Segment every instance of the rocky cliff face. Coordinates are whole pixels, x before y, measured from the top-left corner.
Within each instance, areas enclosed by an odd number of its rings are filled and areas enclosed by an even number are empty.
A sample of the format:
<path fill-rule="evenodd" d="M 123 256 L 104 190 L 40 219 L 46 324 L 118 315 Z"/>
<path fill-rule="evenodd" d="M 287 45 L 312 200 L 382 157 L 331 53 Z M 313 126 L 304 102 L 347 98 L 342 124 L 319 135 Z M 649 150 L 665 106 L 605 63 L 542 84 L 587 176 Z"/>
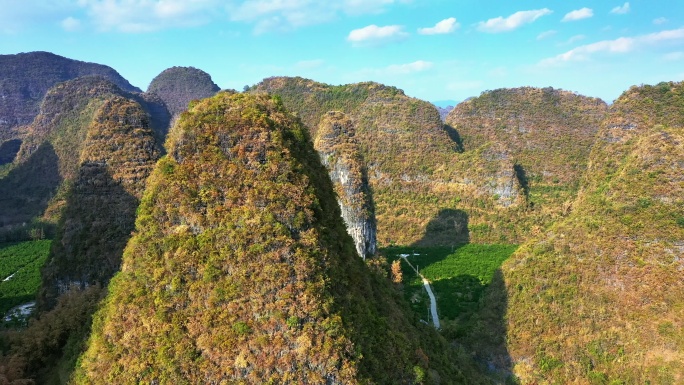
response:
<path fill-rule="evenodd" d="M 58 83 L 84 76 L 98 76 L 109 80 L 125 91 L 137 92 L 141 91 L 130 84 L 113 69 L 103 65 L 83 62 L 66 58 L 46 52 L 32 52 L 13 55 L 0 55 L 0 110 L 0 144 L 6 140 L 19 138 L 21 135 L 17 128 L 32 122 L 39 112 L 40 105 L 47 91 Z"/>
<path fill-rule="evenodd" d="M 336 192 L 343 219 L 347 227 L 347 231 L 353 238 L 358 254 L 364 259 L 368 256 L 373 256 L 376 252 L 376 228 L 372 198 L 365 163 L 362 158 L 355 137 L 355 129 L 352 121 L 343 112 L 329 112 L 322 118 L 318 128 L 314 145 L 328 171 Z"/>

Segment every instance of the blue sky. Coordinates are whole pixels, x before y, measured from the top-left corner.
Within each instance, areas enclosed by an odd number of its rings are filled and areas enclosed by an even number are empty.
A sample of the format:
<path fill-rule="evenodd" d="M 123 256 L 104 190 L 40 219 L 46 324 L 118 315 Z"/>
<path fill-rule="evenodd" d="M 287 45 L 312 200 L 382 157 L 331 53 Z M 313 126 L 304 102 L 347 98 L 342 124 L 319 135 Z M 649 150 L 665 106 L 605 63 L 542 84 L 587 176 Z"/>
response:
<path fill-rule="evenodd" d="M 408 95 L 432 101 L 445 99 L 462 100 L 490 89 L 524 86 L 552 86 L 611 101 L 632 85 L 684 80 L 684 0 L 531 1 L 527 0 L 341 0 L 333 1 L 289 0 L 0 0 L 0 55 L 42 50 L 75 59 L 110 65 L 143 91 L 157 74 L 170 66 L 193 66 L 208 72 L 220 87 L 238 89 L 275 75 L 300 76 L 331 84 L 342 84 L 371 80 L 403 88 Z"/>

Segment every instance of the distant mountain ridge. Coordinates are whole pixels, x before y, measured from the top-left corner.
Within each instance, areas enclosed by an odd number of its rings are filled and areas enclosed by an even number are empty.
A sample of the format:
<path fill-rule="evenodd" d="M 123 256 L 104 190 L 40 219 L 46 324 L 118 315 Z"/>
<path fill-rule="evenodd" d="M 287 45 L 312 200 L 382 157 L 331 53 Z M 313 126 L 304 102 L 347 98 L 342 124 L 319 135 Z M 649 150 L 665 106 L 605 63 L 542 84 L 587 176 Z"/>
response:
<path fill-rule="evenodd" d="M 454 105 L 449 105 L 445 107 L 436 106 L 437 109 L 442 120 L 443 121 L 445 121 L 449 113 L 454 109 Z"/>
<path fill-rule="evenodd" d="M 47 52 L 31 52 L 12 55 L 0 55 L 0 95 L 4 96 L 0 100 L 0 142 L 20 136 L 15 128 L 31 123 L 39 111 L 40 104 L 47 91 L 57 83 L 83 76 L 99 76 L 109 80 L 123 90 L 131 92 L 142 92 L 137 88 L 133 86 L 113 69 L 104 65 L 73 60 Z"/>
<path fill-rule="evenodd" d="M 453 100 L 439 100 L 437 101 L 432 101 L 431 103 L 438 107 L 442 108 L 453 107 L 459 104 L 459 101 Z"/>
<path fill-rule="evenodd" d="M 531 210 L 528 225 L 543 228 L 563 214 L 564 207 L 574 198 L 589 159 L 589 152 L 595 140 L 602 119 L 606 116 L 607 106 L 602 100 L 552 88 L 521 87 L 510 89 L 500 89 L 486 92 L 459 104 L 447 116 L 446 123 L 456 131 L 466 153 L 482 152 L 481 159 L 500 159 L 508 163 L 501 176 L 516 179 Z M 511 190 L 500 185 L 495 190 L 498 196 L 508 195 Z"/>
<path fill-rule="evenodd" d="M 210 75 L 199 69 L 192 67 L 172 67 L 163 71 L 153 79 L 147 89 L 147 93 L 158 95 L 165 103 L 172 117 L 177 118 L 180 113 L 186 110 L 190 101 L 202 99 L 213 96 L 220 90 L 220 87 L 213 82 Z"/>

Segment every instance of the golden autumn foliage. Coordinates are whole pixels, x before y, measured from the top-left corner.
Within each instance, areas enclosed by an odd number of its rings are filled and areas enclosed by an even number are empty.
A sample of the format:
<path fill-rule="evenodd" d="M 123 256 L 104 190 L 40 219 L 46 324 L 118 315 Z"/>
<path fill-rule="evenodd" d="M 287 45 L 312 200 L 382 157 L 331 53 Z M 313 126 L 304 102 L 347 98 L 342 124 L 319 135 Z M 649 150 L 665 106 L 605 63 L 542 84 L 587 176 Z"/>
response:
<path fill-rule="evenodd" d="M 253 91 L 266 91 L 280 96 L 287 108 L 297 113 L 315 138 L 328 111 L 342 111 L 353 122 L 355 139 L 367 170 L 376 211 L 379 244 L 451 245 L 469 241 L 480 243 L 517 243 L 549 225 L 562 214 L 562 205 L 574 195 L 600 120 L 607 108 L 601 100 L 552 89 L 527 88 L 492 91 L 458 105 L 443 124 L 435 107 L 429 103 L 406 96 L 401 90 L 372 82 L 335 86 L 328 85 L 301 78 L 274 77 L 266 79 L 253 87 Z M 445 210 L 461 210 L 467 214 L 469 222 L 460 224 L 465 231 L 458 233 L 439 226 L 428 226 Z"/>
<path fill-rule="evenodd" d="M 622 384 L 651 383 L 674 384 L 684 382 L 684 283 L 682 279 L 684 242 L 684 83 L 662 83 L 655 86 L 634 87 L 624 93 L 611 107 L 607 118 L 603 121 L 588 162 L 588 169 L 569 216 L 555 224 L 545 233 L 522 246 L 502 267 L 508 295 L 507 321 L 509 348 L 516 375 L 525 383 L 609 383 Z"/>
<path fill-rule="evenodd" d="M 317 156 L 305 127 L 274 99 L 265 95 L 220 93 L 215 97 L 193 103 L 168 136 L 168 155 L 160 160 L 152 174 L 138 213 L 136 232 L 124 252 L 122 271 L 112 280 L 103 308 L 96 314 L 88 349 L 80 359 L 74 383 L 259 383 L 319 383 L 338 384 L 369 383 L 415 383 L 417 371 L 426 383 L 440 379 L 442 383 L 477 382 L 479 377 L 461 354 L 450 355 L 451 348 L 427 326 L 412 325 L 397 293 L 392 290 L 386 278 L 370 271 L 356 255 L 352 241 L 346 233 L 330 181 Z"/>
<path fill-rule="evenodd" d="M 24 358 L 29 350 L 31 359 L 15 361 L 14 368 L 19 368 L 18 362 L 25 362 L 24 371 L 27 377 L 44 382 L 58 370 L 63 382 L 68 378 L 76 357 L 80 355 L 83 341 L 89 333 L 90 319 L 98 298 L 88 297 L 91 303 L 84 301 L 68 302 L 69 313 L 81 323 L 76 327 L 66 322 L 49 323 L 53 308 L 80 295 L 67 293 L 99 285 L 103 287 L 120 267 L 122 251 L 134 227 L 135 214 L 147 177 L 160 154 L 160 146 L 156 140 L 148 104 L 140 95 L 128 94 L 104 79 L 89 77 L 58 84 L 49 91 L 16 160 L 7 176 L 0 180 L 0 191 L 8 193 L 0 203 L 1 208 L 14 204 L 18 209 L 4 211 L 10 220 L 26 216 L 41 217 L 57 227 L 56 234 L 47 234 L 55 238 L 42 273 L 42 281 L 38 299 L 37 323 L 25 330 L 16 332 L 22 337 L 12 338 L 8 348 L 10 361 L 19 354 Z M 42 333 L 57 336 L 43 339 L 49 346 L 40 347 L 31 338 Z"/>
<path fill-rule="evenodd" d="M 137 101 L 119 96 L 110 96 L 102 101 L 87 129 L 79 158 L 77 175 L 71 184 L 58 228 L 57 239 L 52 249 L 49 262 L 43 271 L 43 285 L 42 300 L 48 303 L 54 302 L 55 298 L 73 284 L 85 286 L 97 283 L 105 285 L 120 267 L 122 251 L 134 227 L 135 213 L 147 179 L 160 153 L 155 142 L 149 116 Z"/>

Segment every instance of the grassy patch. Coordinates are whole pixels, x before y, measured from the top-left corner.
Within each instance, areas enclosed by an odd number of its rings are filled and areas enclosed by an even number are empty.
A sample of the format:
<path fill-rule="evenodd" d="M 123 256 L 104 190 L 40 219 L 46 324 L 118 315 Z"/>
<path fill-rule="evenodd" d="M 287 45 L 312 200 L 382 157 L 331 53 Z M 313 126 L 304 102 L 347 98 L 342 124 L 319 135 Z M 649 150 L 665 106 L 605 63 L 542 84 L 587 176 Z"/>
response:
<path fill-rule="evenodd" d="M 35 299 L 36 294 L 39 287 L 41 279 L 40 270 L 46 261 L 50 248 L 51 240 L 36 240 L 17 243 L 10 243 L 0 244 L 0 314 L 3 314 L 13 307 L 18 305 Z"/>
<path fill-rule="evenodd" d="M 451 320 L 461 319 L 465 320 L 470 318 L 479 308 L 480 298 L 492 281 L 495 273 L 501 265 L 516 249 L 517 245 L 500 245 L 467 244 L 454 247 L 435 247 L 427 248 L 395 247 L 385 248 L 384 252 L 390 261 L 400 258 L 399 254 L 409 254 L 408 260 L 413 266 L 417 266 L 420 272 L 431 282 L 437 298 L 438 310 L 440 318 Z M 402 262 L 402 269 L 404 280 L 404 291 L 407 298 L 416 312 L 420 315 L 426 314 L 429 300 L 423 288 L 422 282 L 412 269 L 406 264 Z"/>

